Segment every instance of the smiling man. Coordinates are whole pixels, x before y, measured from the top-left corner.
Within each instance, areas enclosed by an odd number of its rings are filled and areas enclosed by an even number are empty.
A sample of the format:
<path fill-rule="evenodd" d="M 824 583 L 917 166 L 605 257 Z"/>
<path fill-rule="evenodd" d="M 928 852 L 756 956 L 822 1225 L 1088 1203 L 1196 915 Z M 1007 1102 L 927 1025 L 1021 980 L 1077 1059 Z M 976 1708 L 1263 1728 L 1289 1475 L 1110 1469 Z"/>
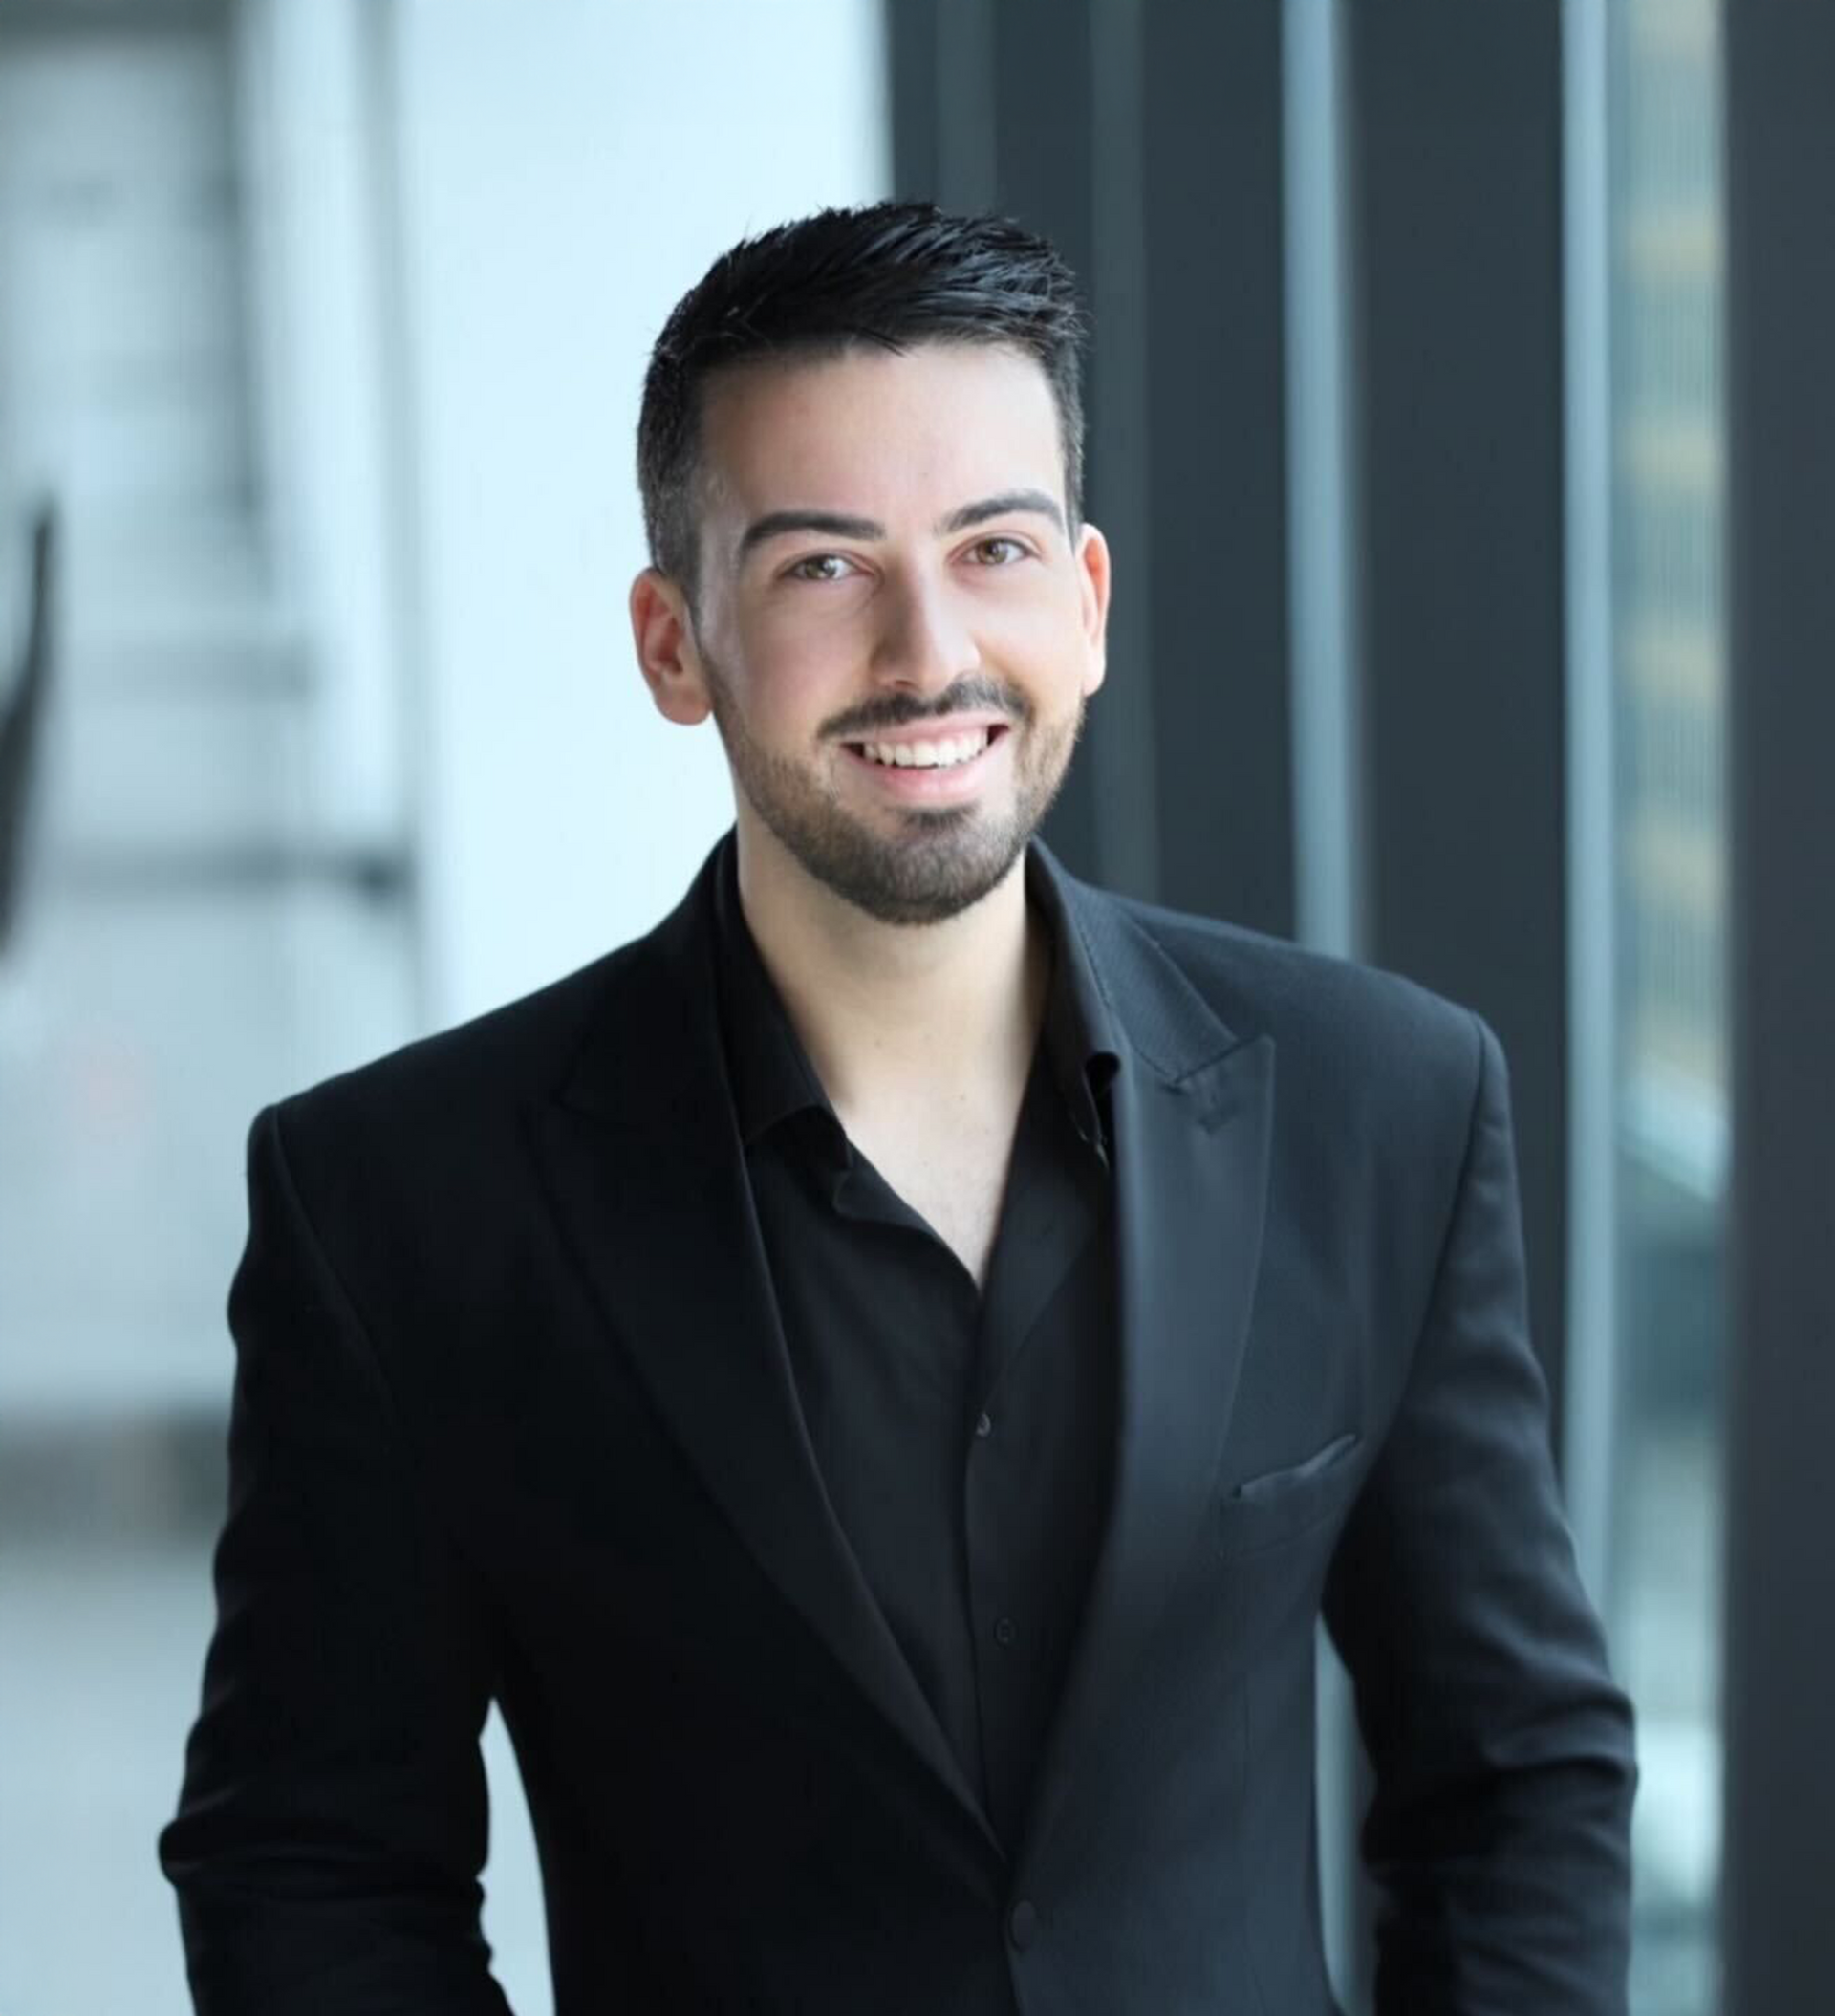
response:
<path fill-rule="evenodd" d="M 1065 774 L 1086 699 L 1100 681 L 1109 561 L 1100 532 L 1069 520 L 1072 484 L 1049 380 L 1025 351 L 959 339 L 896 352 L 880 347 L 728 367 L 707 395 L 701 451 L 712 470 L 697 552 L 638 578 L 633 602 L 644 669 L 665 714 L 689 722 L 714 711 L 736 777 L 742 874 L 783 878 L 788 856 L 804 871 L 782 880 L 785 891 L 819 885 L 882 923 L 934 925 L 972 911 L 1005 882 Z M 939 938 L 898 933 L 891 943 L 938 957 Z M 1017 883 L 1000 905 L 1010 936 L 1020 912 Z M 797 497 L 852 499 L 854 509 L 775 503 Z M 747 909 L 765 889 L 747 879 Z"/>
<path fill-rule="evenodd" d="M 1081 884 L 1035 838 L 1104 675 L 1109 551 L 1081 512 L 1080 326 L 1070 276 L 1049 248 L 1008 224 L 892 205 L 818 215 L 735 247 L 676 308 L 651 359 L 638 443 L 651 556 L 630 597 L 640 671 L 671 722 L 715 723 L 733 772 L 736 817 L 678 909 L 648 936 L 536 996 L 265 1112 L 250 1141 L 251 1237 L 230 1301 L 239 1357 L 216 1631 L 179 1815 L 162 1836 L 202 2011 L 503 2011 L 476 1916 L 487 1829 L 478 1734 L 494 1698 L 514 1738 L 543 1859 L 557 2016 L 618 2010 L 1328 2014 L 1313 1824 L 1314 1629 L 1322 1615 L 1351 1671 L 1376 1783 L 1363 1844 L 1382 1897 L 1378 2007 L 1394 2016 L 1625 2008 L 1630 1723 L 1574 1572 L 1527 1334 L 1505 1068 L 1481 1021 L 1399 980 Z"/>

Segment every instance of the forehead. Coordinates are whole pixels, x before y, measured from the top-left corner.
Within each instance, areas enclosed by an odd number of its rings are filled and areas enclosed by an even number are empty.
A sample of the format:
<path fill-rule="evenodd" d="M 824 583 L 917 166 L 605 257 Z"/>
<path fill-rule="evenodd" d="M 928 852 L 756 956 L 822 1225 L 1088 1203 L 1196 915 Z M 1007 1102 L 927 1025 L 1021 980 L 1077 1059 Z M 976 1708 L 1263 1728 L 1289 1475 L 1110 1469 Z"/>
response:
<path fill-rule="evenodd" d="M 746 363 L 720 373 L 707 387 L 701 430 L 701 465 L 707 510 L 721 517 L 799 506 L 856 511 L 892 521 L 901 501 L 922 511 L 1021 487 L 1037 488 L 1063 500 L 1064 475 L 1058 417 L 1049 380 L 1036 358 L 1007 346 L 938 342 L 898 353 L 865 349 L 809 358 Z"/>

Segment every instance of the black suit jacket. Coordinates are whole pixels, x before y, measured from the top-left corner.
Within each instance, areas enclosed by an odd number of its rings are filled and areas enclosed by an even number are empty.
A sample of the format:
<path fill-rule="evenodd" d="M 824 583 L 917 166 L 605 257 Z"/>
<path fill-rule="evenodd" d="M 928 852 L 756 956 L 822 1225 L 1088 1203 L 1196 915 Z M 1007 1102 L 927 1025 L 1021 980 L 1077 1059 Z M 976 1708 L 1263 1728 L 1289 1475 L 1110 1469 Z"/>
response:
<path fill-rule="evenodd" d="M 516 1745 L 540 1849 L 559 2016 L 638 2010 L 1320 2016 L 1330 2008 L 1315 1898 L 1314 1622 L 1322 1610 L 1351 1672 L 1378 1788 L 1364 1844 L 1387 1897 L 1379 2002 L 1390 2012 L 1608 2012 L 1624 2008 L 1631 1738 L 1556 1502 L 1542 1383 L 1529 1349 L 1504 1063 L 1480 1021 L 1400 980 L 1082 886 L 1045 855 L 1127 1040 L 1112 1088 L 1121 1315 L 1113 1500 L 1078 1640 L 1018 1853 L 997 1841 L 872 1599 L 827 1503 L 799 1415 L 740 1156 L 714 1019 L 709 868 L 654 933 L 532 997 L 264 1112 L 250 1140 L 251 1235 L 230 1299 L 238 1355 L 217 1624 L 179 1815 L 162 1836 L 201 2011 L 500 2012 L 476 1918 L 487 1820 L 477 1736 L 494 1696 Z"/>

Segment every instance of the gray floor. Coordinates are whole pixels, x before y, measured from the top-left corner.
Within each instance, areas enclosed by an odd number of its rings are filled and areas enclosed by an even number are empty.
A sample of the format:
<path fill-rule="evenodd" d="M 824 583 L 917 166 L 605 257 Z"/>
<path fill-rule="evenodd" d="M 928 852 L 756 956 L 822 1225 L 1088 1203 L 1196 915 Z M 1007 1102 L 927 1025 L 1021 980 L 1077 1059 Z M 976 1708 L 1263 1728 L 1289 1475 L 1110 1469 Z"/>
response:
<path fill-rule="evenodd" d="M 188 2010 L 172 1894 L 156 1863 L 155 1838 L 176 1801 L 185 1731 L 197 1705 L 199 1669 L 210 1619 L 207 1543 L 139 1542 L 124 1533 L 81 1543 L 42 1541 L 0 1554 L 0 2009 L 7 2016 L 181 2016 Z M 486 1743 L 493 1791 L 493 1842 L 485 1926 L 497 1951 L 496 1970 L 520 2016 L 550 2011 L 537 1875 L 521 1790 L 500 1724 L 493 1721 Z"/>
<path fill-rule="evenodd" d="M 168 1550 L 140 1550 L 108 1544 L 11 1549 L 0 1560 L 0 1614 L 7 1637 L 0 1657 L 0 1781 L 7 1787 L 0 1834 L 0 2007 L 22 2016 L 178 2012 L 187 2007 L 171 1897 L 154 1861 L 153 1836 L 173 1803 L 185 1716 L 196 1692 L 196 1658 L 208 1620 L 207 1588 L 195 1554 Z"/>

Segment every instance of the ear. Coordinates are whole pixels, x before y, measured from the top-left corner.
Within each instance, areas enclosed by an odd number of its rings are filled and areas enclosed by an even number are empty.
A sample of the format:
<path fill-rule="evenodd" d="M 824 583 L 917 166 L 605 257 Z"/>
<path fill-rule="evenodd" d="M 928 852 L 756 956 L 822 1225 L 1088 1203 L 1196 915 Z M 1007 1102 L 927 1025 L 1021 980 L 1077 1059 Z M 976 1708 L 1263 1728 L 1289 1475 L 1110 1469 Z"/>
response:
<path fill-rule="evenodd" d="M 694 726 L 708 717 L 712 705 L 695 640 L 686 597 L 677 583 L 655 568 L 647 568 L 633 581 L 629 604 L 638 665 L 657 708 L 666 719 L 683 725 Z"/>
<path fill-rule="evenodd" d="M 1101 685 L 1106 673 L 1106 634 L 1111 590 L 1110 551 L 1103 533 L 1087 521 L 1080 530 L 1076 556 L 1082 620 L 1090 656 L 1081 692 L 1087 697 Z"/>

